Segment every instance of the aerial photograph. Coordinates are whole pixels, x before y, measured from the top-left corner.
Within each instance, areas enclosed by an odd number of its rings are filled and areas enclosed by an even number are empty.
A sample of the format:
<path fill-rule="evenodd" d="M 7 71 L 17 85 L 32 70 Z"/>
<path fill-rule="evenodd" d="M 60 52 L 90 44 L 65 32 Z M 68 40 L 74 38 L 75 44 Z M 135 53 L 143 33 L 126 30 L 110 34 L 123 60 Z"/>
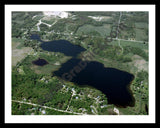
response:
<path fill-rule="evenodd" d="M 11 42 L 12 52 L 11 91 L 11 114 L 14 115 L 149 115 L 149 75 L 148 71 L 149 57 L 149 29 L 149 11 L 11 11 Z"/>

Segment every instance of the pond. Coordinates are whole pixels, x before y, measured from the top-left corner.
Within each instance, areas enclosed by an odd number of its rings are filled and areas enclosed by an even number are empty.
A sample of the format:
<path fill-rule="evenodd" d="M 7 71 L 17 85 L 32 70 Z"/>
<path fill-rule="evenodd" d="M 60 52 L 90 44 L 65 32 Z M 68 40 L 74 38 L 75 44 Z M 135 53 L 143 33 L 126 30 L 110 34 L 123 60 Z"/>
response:
<path fill-rule="evenodd" d="M 35 34 L 32 34 L 30 37 L 31 39 L 36 40 L 42 42 L 44 42 L 40 39 L 39 35 Z"/>
<path fill-rule="evenodd" d="M 130 74 L 130 73 L 113 68 L 107 68 L 101 63 L 94 61 L 86 61 L 76 58 L 77 55 L 82 52 L 86 50 L 85 49 L 79 46 L 71 44 L 69 41 L 63 40 L 54 40 L 56 41 L 51 41 L 47 42 L 41 41 L 41 47 L 43 50 L 63 53 L 68 56 L 72 56 L 72 58 L 65 63 L 61 65 L 61 68 L 56 71 L 53 72 L 53 76 L 57 76 L 61 79 L 68 81 L 74 82 L 76 84 L 81 87 L 86 86 L 86 85 L 97 89 L 99 90 L 106 95 L 109 104 L 114 104 L 120 107 L 134 106 L 135 104 L 135 100 L 131 91 L 129 87 L 134 78 L 134 75 Z M 39 36 L 34 36 L 34 39 L 40 40 Z"/>
<path fill-rule="evenodd" d="M 32 63 L 39 66 L 43 66 L 49 63 L 44 59 L 40 59 L 40 57 L 38 60 L 32 61 Z"/>

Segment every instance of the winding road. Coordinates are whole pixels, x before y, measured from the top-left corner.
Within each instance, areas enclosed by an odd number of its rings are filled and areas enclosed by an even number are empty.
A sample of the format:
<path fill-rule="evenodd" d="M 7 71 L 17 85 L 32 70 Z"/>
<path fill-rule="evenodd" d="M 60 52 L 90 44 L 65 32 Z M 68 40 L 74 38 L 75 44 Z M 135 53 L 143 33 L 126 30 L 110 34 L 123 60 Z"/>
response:
<path fill-rule="evenodd" d="M 118 44 L 121 49 L 122 49 L 122 54 L 123 52 L 123 48 L 120 44 L 120 40 L 118 38 Z"/>
<path fill-rule="evenodd" d="M 37 24 L 36 23 L 37 29 L 37 31 L 40 31 L 40 27 L 38 27 L 42 24 L 44 24 L 48 26 L 49 27 L 53 26 L 57 21 L 57 20 L 51 24 L 47 24 L 47 23 L 41 21 L 41 18 Z"/>

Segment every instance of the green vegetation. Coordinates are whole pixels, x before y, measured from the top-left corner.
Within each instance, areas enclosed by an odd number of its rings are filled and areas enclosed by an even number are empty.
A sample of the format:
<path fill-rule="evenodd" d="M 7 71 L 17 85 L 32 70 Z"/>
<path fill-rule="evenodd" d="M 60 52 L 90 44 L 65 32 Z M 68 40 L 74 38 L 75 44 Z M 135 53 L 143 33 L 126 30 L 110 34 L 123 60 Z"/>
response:
<path fill-rule="evenodd" d="M 148 36 L 147 32 L 148 34 L 147 30 L 144 29 L 140 29 L 136 28 L 134 29 L 136 34 L 135 35 L 135 39 L 138 40 L 148 41 Z"/>
<path fill-rule="evenodd" d="M 140 48 L 144 50 L 148 49 L 148 43 L 146 42 L 147 43 L 143 42 L 130 41 L 126 40 L 120 40 L 120 43 L 122 47 L 128 46 L 129 47 Z M 118 47 L 118 41 L 114 40 L 116 41 L 113 41 L 109 44 L 113 45 L 117 45 Z"/>
<path fill-rule="evenodd" d="M 52 17 L 48 17 L 50 18 L 45 18 L 44 20 L 44 17 L 41 21 L 43 22 L 51 25 L 52 24 L 56 21 L 56 18 Z"/>
<path fill-rule="evenodd" d="M 24 45 L 25 39 L 13 38 L 12 39 L 12 47 L 14 48 L 15 47 L 16 49 L 20 49 L 24 47 Z M 16 46 L 17 47 L 13 46 L 17 44 L 18 44 L 20 45 Z"/>
<path fill-rule="evenodd" d="M 148 12 L 136 12 L 138 13 L 132 12 L 127 12 L 129 13 L 124 12 L 122 16 L 121 21 L 123 25 L 121 28 L 119 35 L 119 38 L 125 39 L 128 40 L 128 39 L 141 41 L 148 41 Z M 124 26 L 126 27 L 123 27 Z"/>
<path fill-rule="evenodd" d="M 53 30 L 57 32 L 64 32 L 65 30 L 66 21 L 61 19 L 59 21 L 55 23 L 52 27 L 49 28 L 50 31 Z"/>
<path fill-rule="evenodd" d="M 143 50 L 139 48 L 131 47 L 128 46 L 123 48 L 125 48 L 124 52 L 125 50 L 124 54 L 127 54 L 129 52 L 135 54 L 136 54 L 142 57 L 147 61 L 148 61 L 148 54 L 146 54 Z"/>
<path fill-rule="evenodd" d="M 135 54 L 140 56 L 143 57 L 147 62 L 148 60 L 148 54 L 144 51 L 147 49 L 148 45 L 149 44 L 145 44 L 136 42 L 132 42 L 120 41 L 121 45 L 123 48 L 123 56 L 129 54 L 127 53 L 132 53 L 132 55 L 136 55 Z M 120 51 L 122 49 L 118 46 L 118 42 L 116 41 L 114 42 L 113 43 L 112 41 L 111 46 L 106 47 L 109 49 L 110 47 L 115 49 L 114 53 L 110 48 L 111 53 L 114 54 L 116 50 L 117 53 L 119 48 Z M 114 56 L 113 54 L 112 56 Z"/>
<path fill-rule="evenodd" d="M 95 99 L 93 98 L 98 96 L 96 95 L 101 95 L 101 100 L 107 100 L 104 95 L 100 94 L 102 93 L 97 91 L 91 93 L 90 95 L 94 95 L 91 97 L 87 97 L 86 95 L 90 89 L 88 88 L 87 90 L 79 87 L 70 83 L 66 83 L 65 88 L 62 84 L 60 80 L 55 77 L 51 77 L 50 75 L 46 75 L 33 73 L 33 71 L 27 66 L 28 64 L 24 62 L 20 64 L 23 65 L 12 69 L 12 100 L 24 101 L 25 98 L 25 102 L 29 102 L 40 105 L 45 106 L 49 106 L 49 107 L 65 111 L 69 104 L 69 111 L 70 111 L 74 110 L 74 112 L 82 112 L 80 108 L 83 108 L 88 114 L 92 114 L 91 110 L 90 105 L 95 104 Z M 34 108 L 33 107 L 32 105 L 26 105 L 22 103 L 21 104 L 15 103 L 13 101 L 12 110 L 12 114 L 16 114 L 20 115 L 27 114 L 27 115 L 32 113 L 37 114 L 41 114 L 38 110 L 40 109 L 36 109 L 37 111 L 32 112 L 34 111 L 24 112 L 28 109 Z M 52 113 L 58 114 L 62 114 L 61 112 L 57 112 L 52 110 L 48 110 L 47 114 L 54 114 Z M 75 88 L 76 92 L 77 96 L 73 96 L 72 97 L 73 91 L 73 87 Z M 23 74 L 18 71 L 19 67 L 24 72 Z M 79 99 L 76 99 L 76 98 L 78 95 Z"/>
<path fill-rule="evenodd" d="M 145 22 L 136 22 L 135 25 L 135 27 L 141 29 L 148 28 L 148 24 Z"/>
<path fill-rule="evenodd" d="M 12 115 L 74 115 L 71 113 L 57 111 L 53 109 L 51 109 L 40 107 L 35 106 L 21 103 L 12 102 Z"/>
<path fill-rule="evenodd" d="M 103 37 L 104 37 L 110 34 L 111 31 L 110 24 L 105 24 L 102 26 L 98 26 L 88 25 L 84 25 L 81 27 L 79 27 L 78 31 L 77 29 L 77 34 L 85 34 L 89 35 L 87 34 L 94 35 L 95 35 L 95 33 L 96 32 L 97 32 L 96 35 L 98 33 L 99 33 L 98 36 L 99 34 Z"/>
<path fill-rule="evenodd" d="M 123 63 L 132 61 L 131 58 L 126 55 L 122 55 L 121 52 L 121 48 L 120 48 L 116 46 L 108 45 L 105 50 L 101 51 L 103 50 L 96 50 L 98 49 L 95 50 L 97 54 L 99 54 L 100 57 L 107 58 L 118 61 Z"/>
<path fill-rule="evenodd" d="M 27 31 L 28 32 L 29 32 L 33 26 L 37 23 L 37 20 L 31 18 L 35 15 L 39 15 L 43 13 L 41 12 L 12 12 L 12 37 L 20 38 L 25 34 L 23 33 Z"/>
<path fill-rule="evenodd" d="M 98 12 L 92 11 L 88 11 L 82 12 L 84 11 L 79 12 L 81 11 L 77 12 L 79 11 L 73 11 L 75 12 L 71 12 L 71 14 L 79 16 L 91 16 L 89 15 L 94 16 L 98 16 L 96 15 L 105 16 L 111 16 L 117 13 L 118 12 Z"/>
<path fill-rule="evenodd" d="M 46 31 L 50 28 L 48 26 L 44 24 L 40 24 L 40 26 L 39 26 L 41 30 L 42 31 Z"/>

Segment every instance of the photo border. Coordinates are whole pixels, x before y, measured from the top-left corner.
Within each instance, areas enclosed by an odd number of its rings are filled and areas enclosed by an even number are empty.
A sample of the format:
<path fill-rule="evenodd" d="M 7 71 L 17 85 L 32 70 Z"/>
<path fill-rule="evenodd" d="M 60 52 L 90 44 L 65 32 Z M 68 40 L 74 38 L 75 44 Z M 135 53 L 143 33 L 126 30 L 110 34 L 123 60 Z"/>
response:
<path fill-rule="evenodd" d="M 155 5 L 5 5 L 5 122 L 8 123 L 155 123 Z M 72 116 L 74 115 L 70 116 L 69 115 L 65 116 L 53 115 L 54 116 L 47 115 L 43 116 L 39 115 L 37 116 L 19 115 L 21 116 L 15 115 L 11 115 L 11 61 L 11 12 L 14 11 L 149 11 L 149 42 L 154 42 L 152 44 L 152 45 L 149 43 L 149 115 L 135 115 L 131 116 L 127 115 L 121 115 L 117 116 L 113 115 L 98 115 Z"/>

